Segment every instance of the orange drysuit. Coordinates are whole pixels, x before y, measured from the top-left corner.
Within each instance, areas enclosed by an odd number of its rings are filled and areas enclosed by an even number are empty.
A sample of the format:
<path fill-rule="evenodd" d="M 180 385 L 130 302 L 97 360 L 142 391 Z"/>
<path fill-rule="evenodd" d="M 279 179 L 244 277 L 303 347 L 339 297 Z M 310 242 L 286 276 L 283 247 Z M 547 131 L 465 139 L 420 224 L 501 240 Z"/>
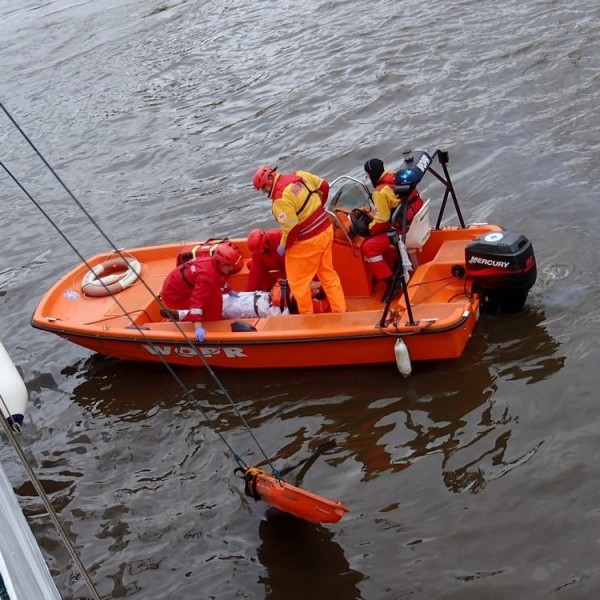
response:
<path fill-rule="evenodd" d="M 284 256 L 283 258 L 278 254 L 277 249 L 281 241 L 282 232 L 278 229 L 270 229 L 265 232 L 265 238 L 262 243 L 259 252 L 253 253 L 249 266 L 249 273 L 246 286 L 246 291 L 269 291 L 276 283 L 280 279 L 286 279 Z"/>
<path fill-rule="evenodd" d="M 212 256 L 205 256 L 194 260 L 191 260 L 177 267 L 166 276 L 161 292 L 161 298 L 170 309 L 190 309 L 184 319 L 185 321 L 198 322 L 209 320 L 218 320 L 222 318 L 222 293 L 228 289 L 225 276 L 219 271 Z"/>

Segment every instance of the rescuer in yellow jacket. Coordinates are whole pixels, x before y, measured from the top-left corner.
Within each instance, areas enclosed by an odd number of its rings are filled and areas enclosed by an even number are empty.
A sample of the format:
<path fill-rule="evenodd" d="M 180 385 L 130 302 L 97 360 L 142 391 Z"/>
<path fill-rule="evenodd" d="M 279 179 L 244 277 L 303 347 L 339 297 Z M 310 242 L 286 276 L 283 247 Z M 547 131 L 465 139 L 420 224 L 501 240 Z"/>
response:
<path fill-rule="evenodd" d="M 346 303 L 339 277 L 333 266 L 332 252 L 333 236 L 333 228 L 323 207 L 328 198 L 329 186 L 327 181 L 311 173 L 303 171 L 288 173 L 277 173 L 276 167 L 262 166 L 256 172 L 253 179 L 254 188 L 266 193 L 272 201 L 272 212 L 282 231 L 282 235 L 278 253 L 285 258 L 286 273 L 291 290 L 296 300 L 300 314 L 313 314 L 311 290 L 311 281 L 317 276 L 329 300 L 332 312 L 346 312 Z"/>

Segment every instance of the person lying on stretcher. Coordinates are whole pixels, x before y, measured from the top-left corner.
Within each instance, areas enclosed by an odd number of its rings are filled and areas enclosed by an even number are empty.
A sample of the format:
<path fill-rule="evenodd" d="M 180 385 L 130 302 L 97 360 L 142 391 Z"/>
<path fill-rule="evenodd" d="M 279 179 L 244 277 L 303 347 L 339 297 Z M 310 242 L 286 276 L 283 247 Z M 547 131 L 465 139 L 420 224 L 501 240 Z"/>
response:
<path fill-rule="evenodd" d="M 287 280 L 281 278 L 270 291 L 229 292 L 223 295 L 223 304 L 222 319 L 260 318 L 298 313 L 296 304 L 289 290 Z M 313 281 L 311 285 L 314 313 L 320 313 L 329 312 L 331 308 L 319 281 Z M 162 310 L 160 315 L 177 320 L 184 320 L 187 310 L 171 311 Z"/>

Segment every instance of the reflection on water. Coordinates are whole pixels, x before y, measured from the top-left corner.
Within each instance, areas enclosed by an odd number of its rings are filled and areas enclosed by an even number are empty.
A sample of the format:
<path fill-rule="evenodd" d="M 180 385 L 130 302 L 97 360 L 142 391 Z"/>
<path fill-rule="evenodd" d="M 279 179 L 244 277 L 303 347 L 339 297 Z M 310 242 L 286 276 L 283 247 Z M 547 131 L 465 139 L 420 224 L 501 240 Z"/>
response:
<path fill-rule="evenodd" d="M 281 170 L 307 168 L 330 178 L 345 172 L 361 177 L 363 161 L 376 154 L 394 167 L 403 147 L 449 147 L 456 188 L 467 220 L 497 222 L 525 233 L 534 242 L 540 275 L 530 298 L 545 308 L 504 319 L 482 318 L 463 358 L 443 364 L 417 365 L 407 381 L 392 367 L 297 372 L 218 373 L 259 439 L 281 468 L 307 457 L 329 439 L 337 442 L 312 464 L 304 479 L 307 488 L 341 499 L 353 510 L 334 532 L 287 520 L 259 502 L 249 518 L 222 444 L 209 434 L 198 405 L 207 411 L 237 450 L 252 447 L 238 416 L 204 371 L 178 371 L 197 399 L 189 399 L 163 368 L 114 362 L 98 357 L 78 364 L 83 352 L 27 326 L 37 297 L 76 261 L 36 208 L 12 185 L 0 186 L 4 218 L 0 271 L 4 341 L 34 376 L 25 380 L 35 397 L 24 437 L 44 481 L 106 598 L 264 598 L 259 576 L 272 600 L 296 595 L 341 598 L 404 598 L 595 597 L 595 482 L 597 357 L 594 343 L 598 329 L 597 195 L 599 2 L 442 2 L 432 10 L 406 10 L 406 4 L 383 2 L 308 2 L 325 34 L 315 45 L 313 19 L 298 19 L 289 2 L 269 3 L 269 21 L 247 19 L 267 3 L 173 2 L 161 3 L 84 1 L 80 2 L 6 2 L 0 32 L 3 61 L 3 100 L 63 179 L 120 247 L 246 233 L 250 227 L 272 224 L 269 205 L 251 187 L 252 172 L 262 161 L 279 163 Z M 105 250 L 107 244 L 57 186 L 11 125 L 2 121 L 3 158 L 86 257 Z M 36 526 L 65 598 L 86 598 L 80 579 L 35 502 Z M 11 469 L 26 506 L 34 503 L 18 469 Z M 318 575 L 292 567 L 303 546 L 312 553 L 301 560 Z M 390 35 L 389 21 L 401 24 L 401 35 Z M 562 399 L 577 398 L 577 411 Z"/>
<path fill-rule="evenodd" d="M 531 458 L 542 442 L 535 442 L 523 456 L 509 461 L 504 460 L 512 429 L 513 417 L 510 413 L 510 400 L 495 397 L 498 380 L 524 380 L 527 385 L 546 379 L 564 367 L 565 357 L 558 355 L 559 345 L 550 335 L 542 323 L 545 319 L 544 312 L 530 309 L 520 314 L 500 317 L 485 317 L 480 324 L 480 337 L 472 341 L 470 351 L 458 362 L 463 364 L 456 374 L 456 382 L 464 381 L 468 383 L 451 391 L 452 401 L 433 397 L 424 402 L 419 400 L 419 407 L 407 410 L 407 428 L 415 433 L 410 443 L 412 460 L 424 452 L 439 452 L 443 454 L 442 477 L 449 490 L 459 492 L 467 489 L 474 493 L 480 491 L 490 479 L 502 476 L 516 466 Z M 414 411 L 425 411 L 427 415 L 427 426 L 414 425 Z"/>
<path fill-rule="evenodd" d="M 547 379 L 564 367 L 566 357 L 558 354 L 560 345 L 548 332 L 543 324 L 546 320 L 544 310 L 530 307 L 520 314 L 488 317 L 483 320 L 479 345 L 484 345 L 484 361 L 496 372 L 497 376 L 517 381 L 525 380 L 528 385 Z M 473 340 L 476 346 L 478 340 Z"/>
<path fill-rule="evenodd" d="M 73 399 L 93 415 L 100 414 L 109 415 L 130 422 L 142 421 L 150 417 L 159 409 L 173 409 L 183 401 L 184 392 L 176 380 L 160 365 L 129 363 L 95 354 L 81 364 L 64 369 L 63 374 L 75 376 L 81 382 L 73 389 Z"/>
<path fill-rule="evenodd" d="M 260 516 L 260 546 L 247 554 L 264 568 L 258 576 L 268 598 L 316 597 L 359 599 L 367 575 L 350 567 L 360 551 L 342 545 L 348 538 L 343 524 L 373 519 L 364 536 L 378 535 L 376 521 L 384 516 L 392 523 L 405 517 L 411 506 L 405 493 L 401 502 L 397 492 L 417 474 L 427 473 L 452 493 L 479 493 L 491 481 L 502 477 L 537 454 L 543 439 L 532 439 L 529 446 L 510 452 L 510 443 L 520 413 L 519 406 L 527 401 L 523 390 L 552 376 L 565 365 L 560 346 L 546 330 L 543 310 L 529 309 L 520 315 L 482 318 L 466 353 L 459 360 L 415 365 L 414 375 L 404 380 L 393 367 L 217 373 L 253 432 L 280 471 L 322 451 L 316 460 L 291 471 L 286 479 L 351 507 L 349 518 L 341 523 L 344 535 L 336 537 L 337 528 L 316 526 L 282 513 L 261 502 L 255 505 Z M 160 553 L 162 545 L 178 545 L 189 527 L 187 511 L 218 521 L 226 536 L 227 523 L 247 500 L 234 481 L 232 456 L 222 456 L 223 447 L 208 431 L 200 406 L 236 451 L 252 450 L 243 456 L 248 465 L 263 462 L 236 412 L 204 369 L 177 369 L 177 374 L 194 395 L 190 399 L 162 366 L 135 364 L 94 355 L 83 362 L 72 364 L 60 373 L 74 385 L 70 395 L 75 405 L 90 415 L 89 421 L 72 425 L 53 452 L 42 458 L 47 483 L 58 511 L 67 521 L 78 522 L 80 514 L 90 523 L 90 540 L 117 551 L 114 559 L 105 561 L 103 573 L 128 572 L 141 553 Z M 40 388 L 56 386 L 55 377 L 43 373 L 36 378 Z M 112 505 L 114 512 L 104 514 L 94 508 L 98 503 Z M 144 519 L 141 539 L 139 514 L 155 514 L 151 524 Z M 164 518 L 154 505 L 173 506 Z M 520 398 L 508 395 L 521 390 Z M 21 494 L 32 492 L 24 485 Z"/>
<path fill-rule="evenodd" d="M 315 461 L 291 472 L 286 480 L 303 475 L 302 488 L 345 502 L 351 510 L 338 539 L 336 527 L 326 528 L 305 523 L 258 502 L 260 546 L 239 552 L 264 567 L 259 576 L 268 598 L 313 597 L 360 598 L 368 570 L 355 571 L 359 550 L 346 547 L 349 528 L 360 529 L 365 522 L 362 537 L 385 536 L 377 523 L 383 518 L 395 528 L 422 497 L 399 499 L 398 489 L 426 473 L 450 493 L 478 493 L 489 483 L 532 459 L 544 439 L 532 439 L 529 446 L 510 452 L 511 437 L 526 398 L 508 396 L 554 376 L 565 364 L 559 343 L 548 333 L 544 311 L 530 308 L 520 315 L 482 317 L 466 352 L 459 360 L 415 365 L 413 376 L 404 380 L 393 366 L 337 369 L 235 372 L 219 371 L 218 376 L 278 470 L 314 456 L 323 445 L 333 441 Z M 178 368 L 176 373 L 193 394 L 190 398 L 162 366 L 124 362 L 95 355 L 62 369 L 58 387 L 64 390 L 69 383 L 73 402 L 89 419 L 73 424 L 42 461 L 56 508 L 72 523 L 85 518 L 96 552 L 120 550 L 102 564 L 104 573 L 129 573 L 140 554 L 160 553 L 163 546 L 177 546 L 189 528 L 189 512 L 214 520 L 227 536 L 227 524 L 248 501 L 234 481 L 232 456 L 223 456 L 224 446 L 207 433 L 207 423 L 201 408 L 237 452 L 251 451 L 242 457 L 250 465 L 263 461 L 234 409 L 205 370 Z M 36 387 L 56 389 L 58 377 L 43 372 L 34 379 Z M 96 506 L 112 504 L 114 511 L 103 514 Z M 138 517 L 145 512 L 155 515 L 151 523 Z M 240 535 L 255 538 L 255 524 L 245 525 L 253 532 Z M 203 521 L 196 526 L 200 538 L 207 524 Z M 439 507 L 447 500 L 434 498 Z"/>
<path fill-rule="evenodd" d="M 224 372 L 218 374 L 243 416 L 280 468 L 311 455 L 324 443 L 335 441 L 335 448 L 325 451 L 323 459 L 333 466 L 356 460 L 361 466 L 362 480 L 367 481 L 386 473 L 400 472 L 422 456 L 441 453 L 443 457 L 442 478 L 449 489 L 478 491 L 484 485 L 491 461 L 494 471 L 506 466 L 504 456 L 511 433 L 512 417 L 507 399 L 495 398 L 498 379 L 522 381 L 527 385 L 546 379 L 563 367 L 565 358 L 559 355 L 559 346 L 543 325 L 545 318 L 543 311 L 530 309 L 520 314 L 499 317 L 483 316 L 465 355 L 456 361 L 415 365 L 414 375 L 404 381 L 392 367 L 348 369 Z M 195 399 L 188 398 L 169 374 L 155 365 L 139 365 L 93 356 L 79 369 L 80 382 L 73 391 L 73 400 L 93 413 L 104 413 L 129 422 L 151 420 L 157 410 L 202 409 L 221 432 L 239 436 L 243 434 L 240 418 L 205 371 L 181 368 L 177 374 L 190 389 Z M 198 413 L 198 429 L 206 427 L 204 416 Z M 247 462 L 258 462 L 263 458 L 251 452 Z"/>
<path fill-rule="evenodd" d="M 258 549 L 258 558 L 266 570 L 266 575 L 260 579 L 265 586 L 267 599 L 284 598 L 290 599 L 323 598 L 348 600 L 362 598 L 357 586 L 365 576 L 351 569 L 342 549 L 333 539 L 334 534 L 327 529 L 290 516 L 274 509 L 269 509 L 260 524 L 259 531 L 261 543 Z"/>

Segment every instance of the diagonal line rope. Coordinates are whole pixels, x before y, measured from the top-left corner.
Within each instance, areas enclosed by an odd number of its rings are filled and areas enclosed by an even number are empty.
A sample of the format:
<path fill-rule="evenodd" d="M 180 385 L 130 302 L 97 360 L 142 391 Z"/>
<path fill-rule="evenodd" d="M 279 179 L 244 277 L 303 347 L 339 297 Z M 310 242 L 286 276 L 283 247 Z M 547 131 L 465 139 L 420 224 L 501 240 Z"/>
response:
<path fill-rule="evenodd" d="M 113 295 L 114 301 L 147 343 L 153 348 L 155 354 L 179 385 L 188 399 L 193 400 L 213 430 L 226 445 L 241 468 L 245 469 L 247 466 L 241 458 L 234 450 L 215 425 L 213 421 L 194 396 L 192 392 L 158 350 L 153 342 L 132 318 L 117 297 Z M 276 471 L 256 437 L 227 390 L 203 357 L 186 337 L 179 323 L 172 319 L 178 330 L 192 349 L 194 355 L 198 356 L 242 421 L 246 429 L 257 445 L 263 456 L 275 474 Z M 16 184 L 42 213 L 87 267 L 91 270 L 92 268 L 84 257 L 64 234 L 38 202 L 30 194 L 0 159 L 0 165 Z M 140 279 L 141 282 L 161 306 L 165 308 L 159 298 L 154 294 L 145 281 Z M 125 261 L 123 251 L 115 250 Z M 99 282 L 106 288 L 105 282 Z M 107 237 L 109 243 L 113 245 Z"/>
<path fill-rule="evenodd" d="M 92 581 L 60 522 L 40 482 L 11 431 L 9 437 L 21 459 L 38 494 L 44 503 L 53 522 L 82 574 L 95 600 L 99 598 Z M 275 476 L 280 477 L 278 473 L 227 389 L 201 353 L 187 337 L 176 319 L 171 319 L 187 344 L 205 368 L 241 421 Z M 128 264 L 127 259 L 76 197 L 44 157 L 8 111 L 0 100 L 0 107 L 9 119 L 67 193 L 101 235 L 121 258 Z M 240 468 L 245 471 L 249 467 L 235 451 L 187 386 L 160 352 L 155 352 L 161 362 L 183 391 L 185 396 L 195 404 L 213 431 L 227 447 Z M 25 188 L 1 160 L 0 165 L 13 181 L 31 201 L 90 271 L 92 268 L 86 259 L 44 209 Z M 145 341 L 156 351 L 157 349 L 154 343 L 134 321 L 117 297 L 113 296 L 114 301 Z M 138 279 L 161 307 L 166 308 L 142 278 Z M 106 290 L 106 285 L 102 283 Z"/>
<path fill-rule="evenodd" d="M 2 424 L 6 433 L 26 470 L 31 481 L 46 510 L 65 545 L 72 559 L 77 566 L 85 581 L 94 600 L 100 600 L 100 597 L 91 578 L 82 562 L 69 537 L 65 529 L 59 519 L 42 485 L 28 461 L 14 433 L 4 418 L 1 418 Z M 0 394 L 0 398 L 4 400 Z"/>
<path fill-rule="evenodd" d="M 0 107 L 9 119 L 77 206 L 81 209 L 91 223 L 120 257 L 127 262 L 126 258 L 92 216 L 75 196 L 12 116 L 0 100 Z M 246 420 L 226 388 L 202 354 L 187 337 L 176 320 L 171 319 L 187 344 L 191 348 L 193 355 L 197 356 L 241 421 L 275 475 L 277 472 Z M 27 191 L 14 175 L 7 168 L 0 160 L 0 164 L 18 186 L 42 213 L 51 224 L 87 267 L 91 270 L 90 266 L 86 260 L 37 201 Z M 226 445 L 240 466 L 245 469 L 247 466 L 236 453 L 199 404 L 198 408 L 216 433 Z M 181 387 L 188 398 L 197 402 L 191 391 L 177 375 L 171 366 L 162 355 L 158 352 L 159 359 Z M 156 352 L 156 347 L 143 331 L 133 320 L 116 296 L 112 296 L 116 303 L 140 334 Z M 138 280 L 158 303 L 161 308 L 166 308 L 162 302 L 154 293 L 143 279 Z M 101 282 L 105 288 L 105 284 Z"/>

